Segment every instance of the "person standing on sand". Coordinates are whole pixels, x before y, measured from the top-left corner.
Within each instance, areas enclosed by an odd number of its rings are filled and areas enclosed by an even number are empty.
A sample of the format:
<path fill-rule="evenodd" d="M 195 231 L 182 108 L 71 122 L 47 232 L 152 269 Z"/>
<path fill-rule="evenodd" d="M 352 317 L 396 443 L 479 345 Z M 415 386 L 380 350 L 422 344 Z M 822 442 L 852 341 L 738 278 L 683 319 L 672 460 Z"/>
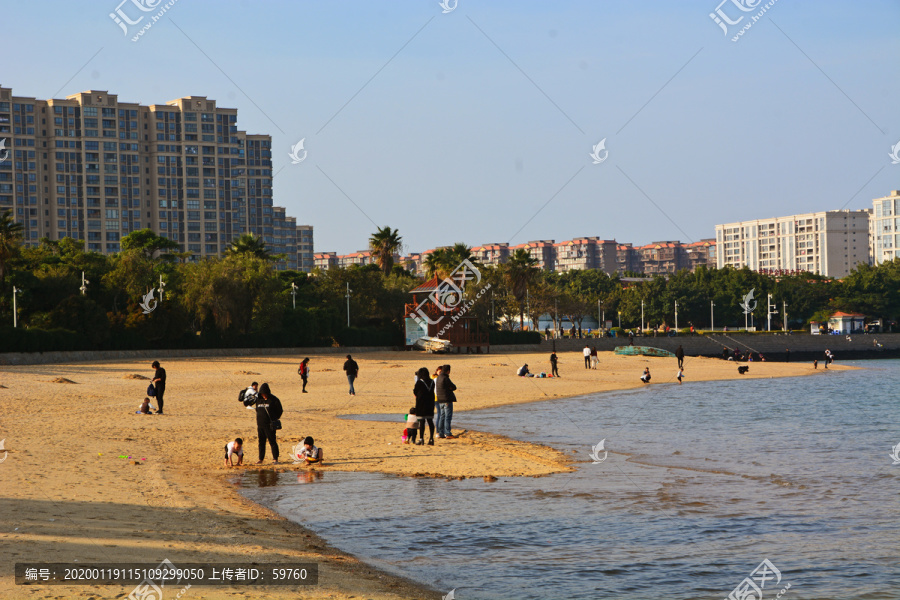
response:
<path fill-rule="evenodd" d="M 441 420 L 441 427 L 438 431 L 438 437 L 448 439 L 456 439 L 452 434 L 451 424 L 452 426 L 453 405 L 456 401 L 455 391 L 457 388 L 449 377 L 451 366 L 448 364 L 442 366 L 442 371 L 435 381 L 437 402 L 440 406 Z"/>
<path fill-rule="evenodd" d="M 555 377 L 560 377 L 558 371 L 558 357 L 554 351 L 550 356 L 551 371 L 551 375 Z"/>
<path fill-rule="evenodd" d="M 441 405 L 437 403 L 436 389 L 436 381 L 442 371 L 442 366 L 438 366 L 431 377 L 432 380 L 435 384 L 432 389 L 435 393 L 435 407 L 436 415 L 435 422 L 439 437 L 444 437 L 441 435 L 442 427 L 442 409 Z"/>
<path fill-rule="evenodd" d="M 683 368 L 684 352 L 682 345 L 679 345 L 675 352 L 675 355 L 677 359 L 678 365 L 678 369 L 680 370 Z"/>
<path fill-rule="evenodd" d="M 309 373 L 309 366 L 308 364 L 310 359 L 308 357 L 303 359 L 298 368 L 298 373 L 302 380 L 302 393 L 308 393 L 306 389 Z"/>
<path fill-rule="evenodd" d="M 346 373 L 349 384 L 349 395 L 356 396 L 355 391 L 354 382 L 358 375 L 359 371 L 359 366 L 352 358 L 350 354 L 346 355 L 346 360 L 343 366 L 343 369 Z"/>
<path fill-rule="evenodd" d="M 274 463 L 278 465 L 279 451 L 277 440 L 277 432 L 272 423 L 278 421 L 284 412 L 279 398 L 272 394 L 268 383 L 263 383 L 259 390 L 259 399 L 255 405 L 258 435 L 259 439 L 259 461 L 255 464 L 261 464 L 265 458 L 266 448 L 266 441 L 271 446 Z"/>
<path fill-rule="evenodd" d="M 590 369 L 590 363 L 591 351 L 588 345 L 585 345 L 583 350 L 584 364 L 586 369 Z"/>
<path fill-rule="evenodd" d="M 790 349 L 786 349 L 785 352 L 786 361 L 785 362 L 789 363 L 790 361 Z"/>
<path fill-rule="evenodd" d="M 596 370 L 599 362 L 598 351 L 596 346 L 591 346 L 590 355 L 590 361 L 592 369 Z"/>
<path fill-rule="evenodd" d="M 158 408 L 156 414 L 160 415 L 163 414 L 164 393 L 166 388 L 166 373 L 165 369 L 161 367 L 159 361 L 153 361 L 151 367 L 155 369 L 155 373 L 153 377 L 152 382 L 156 390 L 156 397 L 158 404 Z"/>
<path fill-rule="evenodd" d="M 417 373 L 417 380 L 413 390 L 416 402 L 416 416 L 418 420 L 418 427 L 420 435 L 417 445 L 425 445 L 424 435 L 426 421 L 429 427 L 430 438 L 427 444 L 434 445 L 434 437 L 435 425 L 433 419 L 435 404 L 435 382 L 431 379 L 427 368 L 421 367 Z"/>

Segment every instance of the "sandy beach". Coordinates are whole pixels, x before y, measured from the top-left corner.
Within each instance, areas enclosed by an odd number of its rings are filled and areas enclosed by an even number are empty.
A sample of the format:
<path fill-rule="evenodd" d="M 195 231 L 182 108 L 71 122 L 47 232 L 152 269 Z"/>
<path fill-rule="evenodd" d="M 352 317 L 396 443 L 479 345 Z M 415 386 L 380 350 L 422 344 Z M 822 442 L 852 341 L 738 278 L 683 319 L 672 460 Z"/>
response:
<path fill-rule="evenodd" d="M 309 434 L 325 452 L 326 463 L 317 469 L 384 472 L 411 476 L 460 477 L 540 476 L 572 469 L 572 459 L 557 451 L 488 432 L 469 431 L 456 440 L 438 440 L 434 447 L 400 445 L 401 417 L 411 405 L 415 369 L 449 363 L 457 390 L 456 412 L 643 386 L 638 378 L 646 365 L 652 370 L 652 385 L 677 385 L 675 358 L 624 357 L 601 352 L 599 370 L 585 370 L 580 352 L 560 353 L 560 378 L 517 378 L 515 369 L 527 362 L 533 372 L 549 371 L 548 355 L 500 353 L 440 356 L 395 352 L 366 353 L 353 357 L 361 364 L 356 396 L 349 396 L 342 355 L 311 355 L 309 393 L 301 394 L 297 367 L 301 357 L 160 359 L 168 374 L 164 416 L 135 415 L 152 373 L 149 361 L 105 362 L 3 367 L 0 382 L 0 436 L 8 454 L 0 466 L 4 562 L 0 568 L 0 598 L 126 598 L 132 587 L 94 586 L 15 586 L 12 572 L 15 562 L 174 562 L 319 562 L 319 585 L 314 587 L 190 588 L 184 598 L 336 598 L 401 599 L 441 596 L 416 584 L 380 572 L 336 550 L 306 529 L 243 499 L 234 483 L 240 472 L 305 471 L 308 467 L 291 464 L 290 449 Z M 271 455 L 258 467 L 255 415 L 237 402 L 238 391 L 252 381 L 267 382 L 284 405 L 283 429 L 278 436 L 283 464 L 273 465 Z M 734 362 L 686 357 L 686 382 L 828 374 L 809 363 L 751 363 L 747 375 L 739 375 Z M 222 465 L 223 445 L 238 436 L 245 439 L 245 467 L 229 469 Z M 344 420 L 337 415 L 385 412 L 395 417 L 395 423 Z"/>

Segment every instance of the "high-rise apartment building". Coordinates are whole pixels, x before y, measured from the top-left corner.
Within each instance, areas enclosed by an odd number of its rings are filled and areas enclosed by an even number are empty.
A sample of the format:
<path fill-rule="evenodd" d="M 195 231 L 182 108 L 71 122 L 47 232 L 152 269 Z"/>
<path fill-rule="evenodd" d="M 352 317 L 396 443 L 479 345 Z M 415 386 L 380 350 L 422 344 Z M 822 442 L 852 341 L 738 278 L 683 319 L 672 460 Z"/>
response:
<path fill-rule="evenodd" d="M 310 273 L 315 266 L 314 253 L 313 226 L 309 225 L 297 225 L 296 229 L 297 241 L 297 269 L 303 272 Z"/>
<path fill-rule="evenodd" d="M 583 237 L 554 244 L 555 261 L 555 270 L 559 271 L 600 269 L 610 275 L 615 273 L 617 268 L 617 243 L 613 240 L 601 240 L 597 237 Z"/>
<path fill-rule="evenodd" d="M 718 269 L 729 265 L 739 269 L 745 265 L 753 270 L 765 272 L 812 272 L 831 277 L 844 277 L 859 264 L 869 262 L 869 220 L 871 209 L 826 211 L 783 217 L 716 225 Z"/>
<path fill-rule="evenodd" d="M 288 254 L 287 262 L 279 268 L 297 268 L 296 222 L 273 207 L 271 136 L 251 135 L 237 128 L 237 109 L 217 107 L 216 102 L 201 96 L 188 96 L 164 104 L 144 105 L 122 102 L 106 91 L 89 90 L 60 99 L 41 100 L 30 97 L 14 96 L 11 89 L 0 86 L 0 140 L 10 153 L 0 164 L 0 210 L 12 209 L 15 220 L 23 224 L 25 244 L 34 245 L 43 237 L 56 240 L 68 237 L 85 240 L 87 250 L 108 253 L 119 251 L 122 236 L 145 227 L 180 244 L 182 251 L 191 251 L 193 259 L 220 255 L 239 234 L 250 233 L 263 237 L 272 252 Z"/>
<path fill-rule="evenodd" d="M 890 195 L 873 200 L 873 210 L 871 216 L 871 256 L 873 264 L 877 265 L 900 257 L 900 190 L 892 190 Z"/>

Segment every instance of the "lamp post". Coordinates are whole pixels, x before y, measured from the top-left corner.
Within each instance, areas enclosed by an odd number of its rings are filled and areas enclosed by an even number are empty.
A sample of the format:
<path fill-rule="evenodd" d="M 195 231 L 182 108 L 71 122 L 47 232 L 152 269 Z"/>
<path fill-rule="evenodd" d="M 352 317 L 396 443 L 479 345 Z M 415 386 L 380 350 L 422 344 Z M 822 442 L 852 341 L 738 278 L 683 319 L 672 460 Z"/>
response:
<path fill-rule="evenodd" d="M 298 288 L 298 287 L 295 282 L 291 282 L 291 290 L 293 309 L 296 309 L 296 296 Z"/>
<path fill-rule="evenodd" d="M 598 306 L 598 317 L 602 319 L 601 320 L 598 324 L 598 331 L 602 329 L 603 327 L 603 320 L 602 322 L 603 317 L 601 307 L 601 302 L 599 298 L 597 302 Z"/>
<path fill-rule="evenodd" d="M 13 291 L 13 318 L 14 328 L 18 327 L 17 326 L 17 306 L 16 297 L 17 293 L 21 291 L 13 285 L 12 293 Z"/>
<path fill-rule="evenodd" d="M 786 301 L 783 301 L 783 309 L 782 313 L 783 321 L 783 331 L 787 333 L 787 322 Z"/>
<path fill-rule="evenodd" d="M 678 306 L 677 299 L 674 304 L 674 312 L 675 324 L 676 334 L 678 330 Z"/>
<path fill-rule="evenodd" d="M 80 289 L 82 295 L 86 294 L 87 285 L 91 282 L 85 279 L 85 275 L 83 270 L 82 273 L 82 284 L 79 289 Z"/>
<path fill-rule="evenodd" d="M 643 334 L 644 328 L 644 302 L 642 299 L 641 304 L 641 334 Z"/>
<path fill-rule="evenodd" d="M 714 331 L 714 305 L 715 307 L 714 301 L 710 300 L 711 321 L 711 330 Z"/>
<path fill-rule="evenodd" d="M 349 282 L 347 282 L 346 287 L 346 293 L 345 298 L 346 296 L 347 318 L 347 327 L 350 328 L 350 293 L 351 291 L 349 287 Z"/>
<path fill-rule="evenodd" d="M 772 294 L 767 294 L 767 331 L 771 331 L 771 316 L 774 314 L 778 314 L 778 310 L 773 310 L 773 306 L 772 299 Z"/>
<path fill-rule="evenodd" d="M 618 327 L 621 331 L 621 311 L 618 311 Z"/>
<path fill-rule="evenodd" d="M 162 275 L 160 275 L 159 286 L 160 300 L 158 301 L 162 302 L 164 298 L 164 291 L 165 283 L 162 278 Z"/>

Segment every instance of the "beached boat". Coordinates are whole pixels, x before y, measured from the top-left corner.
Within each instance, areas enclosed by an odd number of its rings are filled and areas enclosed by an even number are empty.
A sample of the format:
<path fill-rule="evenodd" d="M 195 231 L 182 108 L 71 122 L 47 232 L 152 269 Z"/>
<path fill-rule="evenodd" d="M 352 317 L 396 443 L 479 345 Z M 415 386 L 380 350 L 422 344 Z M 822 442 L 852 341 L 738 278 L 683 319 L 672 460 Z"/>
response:
<path fill-rule="evenodd" d="M 449 351 L 452 345 L 450 341 L 433 337 L 421 337 L 415 341 L 414 348 L 432 353 L 444 353 Z"/>
<path fill-rule="evenodd" d="M 657 348 L 642 346 L 620 346 L 615 348 L 615 354 L 622 355 L 638 355 L 660 357 L 670 357 L 674 358 L 675 354 L 667 350 Z"/>

